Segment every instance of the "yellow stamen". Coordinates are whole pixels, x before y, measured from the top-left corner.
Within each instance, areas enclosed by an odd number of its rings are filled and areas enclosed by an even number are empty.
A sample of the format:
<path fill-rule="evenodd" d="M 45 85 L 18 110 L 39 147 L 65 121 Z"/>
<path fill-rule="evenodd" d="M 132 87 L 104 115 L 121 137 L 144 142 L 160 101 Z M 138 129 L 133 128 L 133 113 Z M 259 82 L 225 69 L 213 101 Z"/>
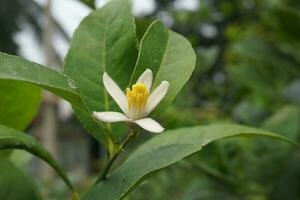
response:
<path fill-rule="evenodd" d="M 132 119 L 136 119 L 142 117 L 145 113 L 145 106 L 147 102 L 149 94 L 149 93 L 144 83 L 137 83 L 132 86 L 132 89 L 128 88 L 126 90 L 126 94 L 128 102 L 129 114 Z"/>

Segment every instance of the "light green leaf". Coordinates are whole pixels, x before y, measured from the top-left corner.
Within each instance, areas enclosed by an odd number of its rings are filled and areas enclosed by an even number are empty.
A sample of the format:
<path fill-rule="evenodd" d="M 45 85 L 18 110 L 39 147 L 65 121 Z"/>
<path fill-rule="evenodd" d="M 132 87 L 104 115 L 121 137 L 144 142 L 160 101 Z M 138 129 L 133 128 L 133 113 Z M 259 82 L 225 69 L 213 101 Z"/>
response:
<path fill-rule="evenodd" d="M 26 128 L 36 114 L 38 110 L 40 102 L 40 90 L 38 87 L 24 83 L 19 82 L 15 81 L 5 80 L 0 79 L 0 89 L 1 93 L 0 98 L 0 123 L 17 129 L 22 130 Z"/>
<path fill-rule="evenodd" d="M 151 139 L 142 145 L 134 152 L 133 152 L 123 164 L 105 180 L 99 183 L 83 196 L 83 200 L 87 200 L 108 199 L 113 200 L 122 199 L 126 194 L 132 190 L 147 177 L 148 177 L 155 172 L 169 166 L 182 159 L 187 157 L 200 150 L 209 143 L 225 138 L 241 136 L 262 136 L 269 137 L 286 141 L 290 141 L 289 140 L 279 135 L 267 131 L 240 125 L 220 124 L 218 125 L 213 125 L 190 127 L 167 131 Z"/>
<path fill-rule="evenodd" d="M 0 125 L 0 150 L 11 149 L 20 149 L 25 150 L 37 156 L 46 162 L 55 169 L 58 174 L 63 180 L 70 189 L 73 190 L 73 187 L 62 168 L 59 165 L 52 156 L 37 140 L 30 136 L 24 133 L 11 128 L 7 127 L 3 125 Z"/>
<path fill-rule="evenodd" d="M 99 111 L 112 110 L 114 104 L 104 88 L 102 80 L 103 73 L 106 72 L 124 89 L 129 82 L 130 76 L 133 70 L 137 54 L 134 19 L 131 13 L 130 4 L 128 0 L 113 0 L 103 7 L 94 11 L 83 20 L 76 31 L 73 37 L 68 54 L 65 61 L 64 72 L 72 78 L 76 83 L 80 95 L 83 99 L 87 107 L 91 111 Z M 95 134 L 99 134 L 98 125 L 91 116 L 83 115 L 75 109 L 77 115 L 81 120 L 85 127 Z"/>
<path fill-rule="evenodd" d="M 182 88 L 191 75 L 194 69 L 196 58 L 194 51 L 190 43 L 182 36 L 178 34 L 167 29 L 162 23 L 155 21 L 149 27 L 142 39 L 140 46 L 140 50 L 138 59 L 132 76 L 131 83 L 134 83 L 145 69 L 148 68 L 152 70 L 154 74 L 153 89 L 165 80 L 170 83 L 169 90 L 167 95 L 159 106 L 156 110 L 161 110 L 167 106 L 172 101 Z"/>
<path fill-rule="evenodd" d="M 80 106 L 83 106 L 80 98 L 75 90 L 76 86 L 73 80 L 69 78 L 65 75 L 57 71 L 47 67 L 28 61 L 20 57 L 10 55 L 0 52 L 0 79 L 11 80 L 15 80 L 33 84 L 41 87 L 52 92 L 57 95 L 67 100 L 73 104 Z"/>
<path fill-rule="evenodd" d="M 27 199 L 34 200 L 40 200 L 41 198 L 37 191 L 37 190 L 33 182 L 30 178 L 30 177 L 26 175 L 8 159 L 6 158 L 0 157 L 0 191 L 0 199 L 13 200 Z"/>

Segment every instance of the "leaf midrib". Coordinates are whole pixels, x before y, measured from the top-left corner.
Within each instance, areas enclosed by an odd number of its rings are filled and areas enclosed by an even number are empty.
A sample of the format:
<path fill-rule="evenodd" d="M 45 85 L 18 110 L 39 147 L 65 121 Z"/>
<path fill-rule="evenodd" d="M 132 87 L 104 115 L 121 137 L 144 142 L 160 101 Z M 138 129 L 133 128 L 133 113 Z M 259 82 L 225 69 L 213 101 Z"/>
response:
<path fill-rule="evenodd" d="M 143 36 L 141 40 L 140 45 L 137 61 L 131 77 L 130 80 L 130 84 L 128 85 L 132 85 L 133 79 L 136 72 L 136 70 L 138 67 L 139 62 L 141 58 L 140 59 L 142 51 L 144 44 L 144 39 L 149 35 L 149 31 L 150 31 L 152 26 L 156 25 L 157 23 L 161 23 L 157 20 L 152 23 L 151 23 L 147 29 L 147 30 Z M 154 84 L 151 86 L 155 86 L 155 84 L 157 80 L 157 75 L 158 75 L 161 68 L 162 64 L 163 63 L 168 50 L 170 40 L 169 39 L 170 32 L 168 31 L 167 37 L 167 41 L 163 55 L 158 66 L 159 66 L 157 71 L 155 75 L 153 76 L 155 77 L 152 83 Z M 153 90 L 153 87 L 152 88 Z"/>

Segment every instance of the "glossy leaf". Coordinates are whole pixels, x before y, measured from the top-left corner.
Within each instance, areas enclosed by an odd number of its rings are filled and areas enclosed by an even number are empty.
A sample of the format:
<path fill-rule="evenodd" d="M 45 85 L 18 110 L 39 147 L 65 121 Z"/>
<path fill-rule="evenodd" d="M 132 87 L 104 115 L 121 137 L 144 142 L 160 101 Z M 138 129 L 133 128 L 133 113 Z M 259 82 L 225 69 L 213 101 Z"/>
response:
<path fill-rule="evenodd" d="M 64 74 L 50 68 L 28 61 L 19 57 L 6 54 L 0 52 L 0 79 L 7 80 L 14 80 L 23 82 L 33 84 L 50 91 L 59 96 L 65 99 L 71 103 L 76 110 L 80 110 L 82 114 L 79 118 L 82 122 L 85 127 L 87 127 L 86 123 L 84 123 L 84 119 L 88 119 L 89 124 L 88 125 L 92 124 L 92 128 L 88 128 L 89 131 L 94 130 L 93 136 L 100 141 L 105 140 L 105 137 L 101 134 L 101 130 L 96 120 L 92 117 L 90 113 L 86 108 L 81 98 L 78 94 L 76 90 L 76 86 L 75 82 Z M 97 129 L 92 129 L 93 127 L 97 127 Z"/>
<path fill-rule="evenodd" d="M 107 72 L 113 79 L 117 80 L 120 87 L 125 88 L 129 82 L 130 76 L 132 72 L 137 55 L 134 20 L 131 11 L 129 0 L 113 0 L 103 7 L 94 11 L 83 20 L 74 34 L 69 51 L 65 60 L 64 72 L 72 78 L 76 83 L 80 95 L 83 99 L 89 111 L 97 111 L 112 110 L 113 104 L 111 99 L 104 88 L 102 78 L 103 73 Z M 75 109 L 77 115 L 87 129 L 89 129 L 94 135 L 99 134 L 98 126 L 92 117 L 87 115 L 83 116 L 81 112 L 79 112 Z"/>
<path fill-rule="evenodd" d="M 269 137 L 286 141 L 290 141 L 289 140 L 279 135 L 267 131 L 240 125 L 218 124 L 219 125 L 214 125 L 190 127 L 167 131 L 151 139 L 139 147 L 136 151 L 132 153 L 122 165 L 105 180 L 99 183 L 83 196 L 83 200 L 88 200 L 107 199 L 114 200 L 121 199 L 129 192 L 133 189 L 146 178 L 150 176 L 151 174 L 171 165 L 180 160 L 187 157 L 200 150 L 209 143 L 225 138 L 241 136 L 262 136 Z"/>
<path fill-rule="evenodd" d="M 135 39 L 134 20 L 131 14 L 130 6 L 127 0 L 113 0 L 104 7 L 90 13 L 91 14 L 84 19 L 76 31 L 72 40 L 69 52 L 66 58 L 65 63 L 64 72 L 70 76 L 76 83 L 81 96 L 83 97 L 88 108 L 93 111 L 96 110 L 109 110 L 108 95 L 107 95 L 103 85 L 102 76 L 105 71 L 113 78 L 116 80 L 121 87 L 125 87 L 128 83 L 134 64 L 136 56 Z"/>
<path fill-rule="evenodd" d="M 11 149 L 20 149 L 25 150 L 37 156 L 46 162 L 55 169 L 58 174 L 64 181 L 68 187 L 73 191 L 73 187 L 71 183 L 68 179 L 64 171 L 63 170 L 48 151 L 35 139 L 32 137 L 24 133 L 11 128 L 7 127 L 3 125 L 0 125 L 0 150 Z"/>
<path fill-rule="evenodd" d="M 8 80 L 0 80 L 0 89 L 1 93 L 0 104 L 0 123 L 17 129 L 22 130 L 26 128 L 36 114 L 38 110 L 40 102 L 40 90 L 38 87 L 24 83 Z"/>
<path fill-rule="evenodd" d="M 0 53 L 0 79 L 11 80 L 15 80 L 33 84 L 41 87 L 52 92 L 57 95 L 67 100 L 73 104 L 77 105 L 82 107 L 82 103 L 80 98 L 75 90 L 76 86 L 73 80 L 69 78 L 65 75 L 57 71 L 47 67 L 31 62 L 19 57 L 10 55 L 4 53 Z"/>
<path fill-rule="evenodd" d="M 30 177 L 26 175 L 8 159 L 6 158 L 0 157 L 0 191 L 0 199 L 15 200 L 25 199 L 36 200 L 40 200 L 41 198 L 37 191 L 37 190 L 33 182 L 30 178 Z"/>
<path fill-rule="evenodd" d="M 153 71 L 154 75 L 153 85 L 152 89 L 159 85 L 163 80 L 167 80 L 170 84 L 169 90 L 167 95 L 164 99 L 159 105 L 159 107 L 156 111 L 164 108 L 172 101 L 182 88 L 187 81 L 191 75 L 194 69 L 196 58 L 194 51 L 190 43 L 182 36 L 178 34 L 167 29 L 162 23 L 155 21 L 149 27 L 142 39 L 140 46 L 140 50 L 138 59 L 131 79 L 131 83 L 134 83 L 142 72 L 147 68 L 151 69 Z"/>

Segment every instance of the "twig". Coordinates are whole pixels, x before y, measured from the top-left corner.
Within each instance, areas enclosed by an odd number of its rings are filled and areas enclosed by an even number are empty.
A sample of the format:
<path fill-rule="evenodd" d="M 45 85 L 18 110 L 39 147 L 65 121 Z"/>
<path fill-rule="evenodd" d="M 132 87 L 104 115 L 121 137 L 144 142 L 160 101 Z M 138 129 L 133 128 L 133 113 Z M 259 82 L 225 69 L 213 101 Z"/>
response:
<path fill-rule="evenodd" d="M 95 185 L 101 181 L 107 178 L 107 174 L 109 173 L 110 169 L 117 158 L 124 150 L 124 148 L 128 145 L 131 140 L 135 138 L 138 133 L 138 132 L 134 130 L 135 131 L 130 132 L 124 140 L 119 146 L 117 152 L 112 155 L 106 165 L 103 171 L 100 176 L 96 181 L 94 184 Z"/>

